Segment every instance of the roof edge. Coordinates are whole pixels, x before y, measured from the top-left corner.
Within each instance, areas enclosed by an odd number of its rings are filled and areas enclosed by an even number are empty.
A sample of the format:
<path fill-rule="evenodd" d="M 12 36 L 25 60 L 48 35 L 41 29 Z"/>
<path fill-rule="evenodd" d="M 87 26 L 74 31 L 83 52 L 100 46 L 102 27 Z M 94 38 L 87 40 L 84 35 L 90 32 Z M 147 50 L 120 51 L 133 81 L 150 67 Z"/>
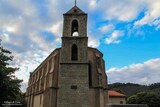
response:
<path fill-rule="evenodd" d="M 86 13 L 78 7 L 75 5 L 75 6 L 70 9 L 70 10 L 63 14 L 66 15 L 71 14 L 75 14 L 75 10 L 78 11 L 78 14 L 88 14 Z M 77 13 L 77 12 L 76 11 L 76 13 Z"/>

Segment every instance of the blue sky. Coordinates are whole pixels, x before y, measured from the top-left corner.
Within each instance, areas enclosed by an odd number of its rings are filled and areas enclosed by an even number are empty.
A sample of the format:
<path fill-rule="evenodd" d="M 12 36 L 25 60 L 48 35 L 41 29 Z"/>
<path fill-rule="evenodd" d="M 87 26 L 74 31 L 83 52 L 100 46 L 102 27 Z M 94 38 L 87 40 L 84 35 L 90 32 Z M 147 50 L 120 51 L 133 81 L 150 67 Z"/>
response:
<path fill-rule="evenodd" d="M 106 71 L 108 78 L 109 83 L 120 82 L 131 82 L 143 84 L 149 84 L 157 82 L 160 82 L 160 0 L 77 0 L 77 6 L 87 13 L 88 13 L 88 33 L 89 41 L 88 45 L 91 47 L 98 48 L 104 55 L 104 59 L 106 63 Z M 63 21 L 63 13 L 67 12 L 71 8 L 74 6 L 74 0 L 68 0 L 67 2 L 62 0 L 0 0 L 0 37 L 2 40 L 2 45 L 12 51 L 14 58 L 14 63 L 11 65 L 21 68 L 15 75 L 19 78 L 24 80 L 22 86 L 22 90 L 25 90 L 27 82 L 28 82 L 29 72 L 32 72 L 54 49 L 61 46 L 61 41 Z"/>

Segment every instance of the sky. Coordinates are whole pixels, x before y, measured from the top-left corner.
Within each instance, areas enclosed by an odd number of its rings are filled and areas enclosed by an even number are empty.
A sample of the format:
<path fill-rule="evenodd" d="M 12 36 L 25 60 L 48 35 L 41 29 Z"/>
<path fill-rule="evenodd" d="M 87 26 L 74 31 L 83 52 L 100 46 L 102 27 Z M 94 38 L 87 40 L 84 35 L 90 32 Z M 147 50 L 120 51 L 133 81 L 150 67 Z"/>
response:
<path fill-rule="evenodd" d="M 129 82 L 142 84 L 147 85 L 158 82 L 160 82 L 160 0 L 77 0 L 77 6 L 81 9 L 88 14 L 88 23 L 87 28 L 89 40 L 88 46 L 99 49 L 103 53 L 103 57 L 105 61 L 106 73 L 108 77 L 108 83 L 121 82 L 125 83 Z M 61 47 L 61 40 L 63 24 L 63 14 L 69 10 L 74 6 L 74 0 L 66 0 L 68 1 L 60 0 L 0 0 L 0 39 L 2 39 L 2 45 L 11 51 L 14 57 L 14 60 L 11 64 L 12 66 L 21 68 L 15 74 L 19 79 L 23 79 L 22 88 L 21 86 L 22 91 L 25 91 L 30 73 L 56 48 Z"/>

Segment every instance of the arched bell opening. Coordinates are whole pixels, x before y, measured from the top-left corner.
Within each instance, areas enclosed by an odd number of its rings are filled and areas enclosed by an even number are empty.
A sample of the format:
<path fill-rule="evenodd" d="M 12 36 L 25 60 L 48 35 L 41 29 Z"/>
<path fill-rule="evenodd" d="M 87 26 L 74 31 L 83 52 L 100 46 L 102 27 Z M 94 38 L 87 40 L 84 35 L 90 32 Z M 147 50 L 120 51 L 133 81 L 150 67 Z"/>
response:
<path fill-rule="evenodd" d="M 71 32 L 71 36 L 79 36 L 78 29 L 78 21 L 77 20 L 73 20 L 72 23 Z"/>

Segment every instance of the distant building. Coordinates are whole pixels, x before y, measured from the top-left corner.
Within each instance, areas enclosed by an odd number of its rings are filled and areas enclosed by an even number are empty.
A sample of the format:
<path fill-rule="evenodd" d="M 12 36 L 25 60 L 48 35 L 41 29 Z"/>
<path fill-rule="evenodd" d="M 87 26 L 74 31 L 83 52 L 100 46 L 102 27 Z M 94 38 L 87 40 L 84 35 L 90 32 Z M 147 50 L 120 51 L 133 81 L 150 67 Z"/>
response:
<path fill-rule="evenodd" d="M 113 90 L 108 90 L 109 101 L 107 106 L 105 107 L 149 107 L 145 104 L 126 104 L 126 95 L 120 93 Z"/>
<path fill-rule="evenodd" d="M 62 41 L 62 47 L 54 50 L 35 70 L 35 71 L 30 74 L 26 95 L 27 107 L 106 107 L 108 103 L 108 95 L 106 94 L 107 86 L 107 77 L 105 71 L 105 63 L 103 59 L 103 55 L 98 49 L 88 47 L 87 26 L 87 14 L 85 13 L 75 5 L 73 8 L 64 14 L 63 32 Z"/>
<path fill-rule="evenodd" d="M 109 104 L 126 104 L 126 95 L 120 93 L 113 90 L 109 90 L 108 92 L 109 98 Z"/>

